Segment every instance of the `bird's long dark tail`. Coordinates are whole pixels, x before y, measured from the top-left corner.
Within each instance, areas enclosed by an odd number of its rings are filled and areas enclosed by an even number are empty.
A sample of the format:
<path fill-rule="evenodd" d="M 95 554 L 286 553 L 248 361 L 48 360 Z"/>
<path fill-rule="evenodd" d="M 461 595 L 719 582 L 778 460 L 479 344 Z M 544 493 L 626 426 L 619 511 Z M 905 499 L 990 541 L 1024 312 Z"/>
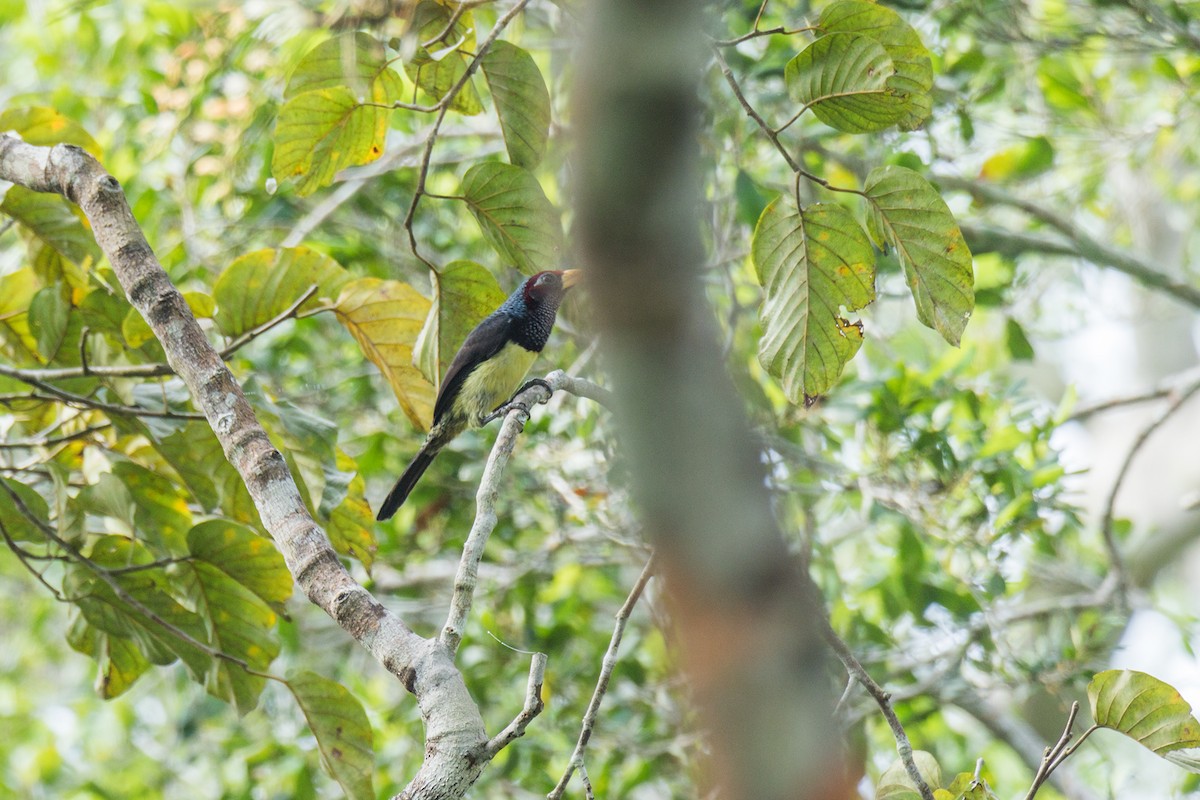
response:
<path fill-rule="evenodd" d="M 405 501 L 416 484 L 441 449 L 426 447 L 421 448 L 405 470 L 383 502 L 378 512 L 377 520 L 383 521 L 391 518 Z"/>

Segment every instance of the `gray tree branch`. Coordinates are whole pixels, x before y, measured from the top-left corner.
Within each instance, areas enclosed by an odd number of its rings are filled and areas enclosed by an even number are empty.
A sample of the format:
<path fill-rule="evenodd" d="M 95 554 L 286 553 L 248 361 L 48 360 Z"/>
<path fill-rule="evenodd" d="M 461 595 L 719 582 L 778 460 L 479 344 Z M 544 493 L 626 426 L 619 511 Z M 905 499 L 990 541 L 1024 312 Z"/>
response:
<path fill-rule="evenodd" d="M 97 241 L 129 298 L 162 344 L 170 369 L 182 378 L 252 496 L 264 527 L 272 536 L 296 582 L 310 600 L 330 616 L 415 695 L 426 730 L 426 756 L 416 776 L 398 797 L 406 800 L 460 798 L 474 782 L 498 747 L 498 740 L 489 740 L 479 711 L 455 665 L 452 651 L 438 640 L 419 637 L 352 578 L 335 553 L 325 533 L 310 516 L 281 453 L 275 449 L 221 355 L 210 344 L 178 290 L 171 283 L 133 217 L 120 185 L 90 154 L 75 146 L 38 147 L 9 135 L 0 135 L 0 178 L 36 191 L 57 193 L 77 204 L 88 218 Z M 515 738 L 536 712 L 530 689 L 523 714 L 501 736 Z"/>

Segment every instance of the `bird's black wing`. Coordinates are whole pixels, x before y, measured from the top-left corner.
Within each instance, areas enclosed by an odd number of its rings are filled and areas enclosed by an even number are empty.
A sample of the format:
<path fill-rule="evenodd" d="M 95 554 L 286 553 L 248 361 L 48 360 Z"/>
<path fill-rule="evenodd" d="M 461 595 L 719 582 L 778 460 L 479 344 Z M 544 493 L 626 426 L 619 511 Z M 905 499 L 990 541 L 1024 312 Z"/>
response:
<path fill-rule="evenodd" d="M 444 377 L 435 402 L 433 420 L 435 424 L 448 412 L 463 383 L 474 368 L 497 354 L 509 339 L 509 333 L 516 320 L 507 313 L 492 313 L 470 332 L 451 362 Z"/>

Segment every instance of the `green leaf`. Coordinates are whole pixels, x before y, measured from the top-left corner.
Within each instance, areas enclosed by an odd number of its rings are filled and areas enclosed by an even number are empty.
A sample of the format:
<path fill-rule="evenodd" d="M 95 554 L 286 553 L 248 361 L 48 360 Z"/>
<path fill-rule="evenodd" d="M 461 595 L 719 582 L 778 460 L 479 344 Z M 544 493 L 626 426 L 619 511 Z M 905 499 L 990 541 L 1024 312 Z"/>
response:
<path fill-rule="evenodd" d="M 36 363 L 37 340 L 30 329 L 29 316 L 30 305 L 39 288 L 39 282 L 33 270 L 25 268 L 0 277 L 0 353 L 15 363 Z"/>
<path fill-rule="evenodd" d="M 103 155 L 100 147 L 87 131 L 75 122 L 51 107 L 36 107 L 11 108 L 0 113 L 0 131 L 16 131 L 25 143 L 41 146 L 49 146 L 61 143 L 79 146 L 98 158 Z"/>
<path fill-rule="evenodd" d="M 205 620 L 211 646 L 220 652 L 243 661 L 253 670 L 266 671 L 281 647 L 273 631 L 278 616 L 260 597 L 240 583 L 218 566 L 197 558 L 181 565 L 182 580 L 177 583 L 199 615 Z M 265 678 L 250 673 L 239 664 L 216 657 L 205 676 L 205 687 L 213 696 L 232 702 L 242 715 L 255 707 L 264 684 Z"/>
<path fill-rule="evenodd" d="M 133 504 L 133 525 L 140 539 L 155 545 L 157 549 L 178 554 L 183 552 L 185 536 L 192 523 L 192 516 L 183 490 L 175 481 L 132 462 L 121 461 L 113 465 L 112 474 L 124 488 Z"/>
<path fill-rule="evenodd" d="M 779 379 L 793 403 L 826 393 L 862 343 L 861 325 L 849 322 L 841 316 L 841 308 L 854 312 L 870 303 L 875 297 L 874 251 L 860 225 L 845 208 L 835 205 L 815 205 L 795 212 L 781 197 L 770 204 L 760 218 L 752 239 L 752 255 L 765 295 L 760 315 L 764 331 L 759 348 L 759 359 L 768 372 Z"/>
<path fill-rule="evenodd" d="M 295 697 L 317 741 L 323 766 L 328 774 L 336 780 L 351 800 L 374 800 L 373 777 L 374 758 L 373 735 L 368 718 L 360 703 L 352 694 L 339 684 L 312 672 L 304 671 L 288 675 L 287 685 Z"/>
<path fill-rule="evenodd" d="M 0 520 L 8 536 L 19 542 L 45 542 L 47 537 L 34 521 L 30 519 L 18 506 L 8 491 L 0 486 Z M 49 525 L 49 508 L 43 497 L 31 487 L 11 479 L 0 477 L 0 481 L 20 498 L 25 507 L 37 519 Z"/>
<path fill-rule="evenodd" d="M 34 237 L 53 249 L 63 257 L 77 264 L 96 262 L 99 252 L 98 246 L 73 205 L 57 194 L 32 191 L 21 186 L 11 186 L 0 203 L 0 212 L 13 218 Z"/>
<path fill-rule="evenodd" d="M 201 644 L 207 644 L 208 637 L 202 618 L 180 604 L 170 592 L 178 587 L 161 568 L 151 568 L 110 576 L 120 589 L 120 596 L 109 583 L 82 565 L 71 565 L 64 578 L 64 592 L 72 598 L 89 624 L 108 634 L 132 639 L 151 663 L 165 665 L 178 658 L 185 663 L 194 678 L 201 681 L 210 667 L 211 659 L 205 651 L 178 634 L 182 634 Z M 120 536 L 102 536 L 95 540 L 89 556 L 100 567 L 121 568 L 152 563 L 152 557 L 140 543 Z"/>
<path fill-rule="evenodd" d="M 85 487 L 78 495 L 79 504 L 82 509 L 97 516 L 104 517 L 123 523 L 125 532 L 131 535 L 136 531 L 134 500 L 129 490 L 121 479 L 110 472 L 99 474 L 97 481 Z"/>
<path fill-rule="evenodd" d="M 343 86 L 304 92 L 288 100 L 280 110 L 274 134 L 275 151 L 272 161 L 272 172 L 277 180 L 297 179 L 296 188 L 299 195 L 307 195 L 330 183 L 338 172 L 348 167 L 366 164 L 378 158 L 383 153 L 391 110 L 385 106 L 397 99 L 402 89 L 400 77 L 388 68 L 379 74 L 367 96 Z M 381 105 L 364 105 L 365 101 Z"/>
<path fill-rule="evenodd" d="M 365 497 L 365 483 L 361 475 L 355 473 L 347 485 L 344 498 L 328 517 L 326 532 L 335 550 L 340 553 L 358 559 L 369 572 L 377 550 L 374 515 Z M 357 468 L 353 460 L 339 449 L 337 465 L 343 469 Z"/>
<path fill-rule="evenodd" d="M 321 43 L 305 54 L 291 75 L 284 93 L 285 101 L 307 92 L 341 88 L 345 88 L 359 96 L 369 96 L 375 83 L 384 72 L 390 69 L 384 44 L 365 32 L 340 34 Z"/>
<path fill-rule="evenodd" d="M 298 313 L 305 313 L 331 304 L 350 280 L 350 274 L 329 256 L 305 247 L 279 249 L 263 249 L 241 256 L 228 266 L 217 280 L 213 293 L 217 306 L 215 321 L 223 334 L 232 337 L 253 329 L 276 317 L 292 305 L 314 285 L 318 287 L 315 293 L 298 308 Z"/>
<path fill-rule="evenodd" d="M 216 567 L 269 604 L 281 603 L 290 598 L 293 590 L 293 581 L 282 556 L 270 540 L 259 535 L 251 528 L 231 520 L 214 519 L 197 524 L 187 533 L 187 547 L 193 556 Z"/>
<path fill-rule="evenodd" d="M 70 321 L 71 307 L 68 288 L 64 285 L 46 287 L 36 293 L 29 305 L 29 323 L 31 333 L 36 337 L 38 354 L 47 362 L 54 360 L 64 341 Z"/>
<path fill-rule="evenodd" d="M 785 81 L 791 98 L 813 112 L 822 122 L 844 132 L 863 133 L 884 130 L 904 118 L 908 105 L 908 97 L 889 82 L 895 74 L 895 67 L 884 47 L 870 37 L 847 33 L 835 33 L 818 38 L 788 63 L 785 69 Z"/>
<path fill-rule="evenodd" d="M 259 522 L 258 513 L 241 478 L 225 457 L 220 443 L 206 422 L 193 420 L 167 436 L 151 438 L 152 444 L 176 471 L 203 508 L 210 511 L 219 510 L 226 516 L 253 525 Z"/>
<path fill-rule="evenodd" d="M 112 699 L 119 696 L 129 689 L 137 679 L 152 666 L 131 638 L 104 633 L 88 624 L 75 606 L 72 610 L 72 620 L 66 638 L 72 648 L 96 660 L 98 667 L 94 688 L 98 696 L 104 699 Z"/>
<path fill-rule="evenodd" d="M 403 411 L 415 425 L 424 431 L 431 423 L 435 391 L 413 363 L 413 351 L 431 303 L 409 285 L 399 281 L 363 278 L 347 284 L 334 306 L 337 317 L 359 344 L 363 352 L 379 369 L 392 388 Z"/>
<path fill-rule="evenodd" d="M 481 63 L 481 68 L 492 94 L 511 163 L 531 170 L 540 163 L 545 153 L 551 119 L 550 95 L 542 75 L 533 59 L 527 51 L 506 41 L 494 41 Z"/>
<path fill-rule="evenodd" d="M 1173 687 L 1145 673 L 1131 670 L 1109 670 L 1097 674 L 1088 685 L 1088 695 L 1093 717 L 1097 725 L 1120 732 L 1167 760 L 1192 772 L 1200 772 L 1200 724 L 1191 713 L 1191 707 Z"/>
<path fill-rule="evenodd" d="M 939 333 L 950 344 L 957 347 L 974 306 L 972 256 L 954 217 L 936 189 L 919 174 L 903 167 L 885 166 L 873 170 L 868 177 L 864 189 L 871 208 L 871 224 L 885 242 L 893 248 L 904 268 L 908 284 L 913 294 L 919 320 Z"/>
<path fill-rule="evenodd" d="M 1015 178 L 1030 178 L 1045 172 L 1054 165 L 1054 148 L 1045 136 L 1035 136 L 999 151 L 988 158 L 984 163 L 980 171 L 980 177 L 992 181 L 1003 181 Z"/>
<path fill-rule="evenodd" d="M 479 224 L 485 236 L 499 254 L 527 275 L 554 268 L 559 264 L 563 244 L 563 235 L 558 212 L 550 202 L 533 174 L 521 167 L 497 162 L 484 162 L 471 167 L 463 177 L 462 190 L 469 207 Z"/>
<path fill-rule="evenodd" d="M 1034 356 L 1034 350 L 1025 333 L 1023 328 L 1018 321 L 1012 318 L 1007 318 L 1005 328 L 1005 336 L 1006 346 L 1011 357 L 1015 360 L 1031 361 Z"/>
<path fill-rule="evenodd" d="M 932 105 L 933 70 L 930 54 L 915 30 L 892 9 L 866 0 L 839 0 L 824 9 L 816 26 L 827 33 L 851 33 L 869 37 L 881 45 L 892 62 L 895 73 L 887 82 L 888 86 L 906 97 L 904 113 L 898 124 L 901 129 L 913 130 L 921 126 L 931 113 Z"/>
<path fill-rule="evenodd" d="M 895 759 L 880 777 L 876 787 L 875 800 L 919 800 L 920 796 L 901 759 Z M 941 787 L 942 778 L 940 766 L 932 754 L 919 750 L 912 750 L 912 756 L 918 771 L 932 790 Z"/>
<path fill-rule="evenodd" d="M 471 330 L 502 303 L 506 296 L 493 275 L 482 266 L 472 261 L 458 260 L 447 265 L 436 274 L 434 300 L 416 344 L 416 361 L 423 374 L 432 385 L 438 386 L 451 360 Z"/>
<path fill-rule="evenodd" d="M 427 48 L 423 46 L 417 48 L 415 53 L 404 65 L 406 75 L 433 101 L 440 102 L 465 74 L 470 57 L 464 54 L 474 52 L 476 48 L 475 26 L 472 11 L 466 11 L 451 25 L 452 12 L 450 8 L 432 0 L 423 0 L 414 11 L 413 28 L 418 32 L 416 40 L 427 43 L 441 35 L 440 40 Z M 483 109 L 478 92 L 469 80 L 451 101 L 450 108 L 466 115 L 480 114 Z"/>

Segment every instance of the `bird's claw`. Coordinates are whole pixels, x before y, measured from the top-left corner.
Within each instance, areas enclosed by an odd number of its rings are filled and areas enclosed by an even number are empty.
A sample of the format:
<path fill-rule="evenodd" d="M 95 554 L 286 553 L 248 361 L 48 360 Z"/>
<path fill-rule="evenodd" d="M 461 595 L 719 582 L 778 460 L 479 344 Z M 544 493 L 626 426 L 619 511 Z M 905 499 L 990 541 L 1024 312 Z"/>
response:
<path fill-rule="evenodd" d="M 500 406 L 481 420 L 481 425 L 486 425 L 494 420 L 502 417 L 515 407 L 521 409 L 528 417 L 531 409 L 529 403 L 521 401 L 515 399 L 531 386 L 539 385 L 546 389 L 549 394 L 553 395 L 553 388 L 546 380 L 539 378 L 533 378 L 528 381 L 515 392 L 510 400 Z"/>

